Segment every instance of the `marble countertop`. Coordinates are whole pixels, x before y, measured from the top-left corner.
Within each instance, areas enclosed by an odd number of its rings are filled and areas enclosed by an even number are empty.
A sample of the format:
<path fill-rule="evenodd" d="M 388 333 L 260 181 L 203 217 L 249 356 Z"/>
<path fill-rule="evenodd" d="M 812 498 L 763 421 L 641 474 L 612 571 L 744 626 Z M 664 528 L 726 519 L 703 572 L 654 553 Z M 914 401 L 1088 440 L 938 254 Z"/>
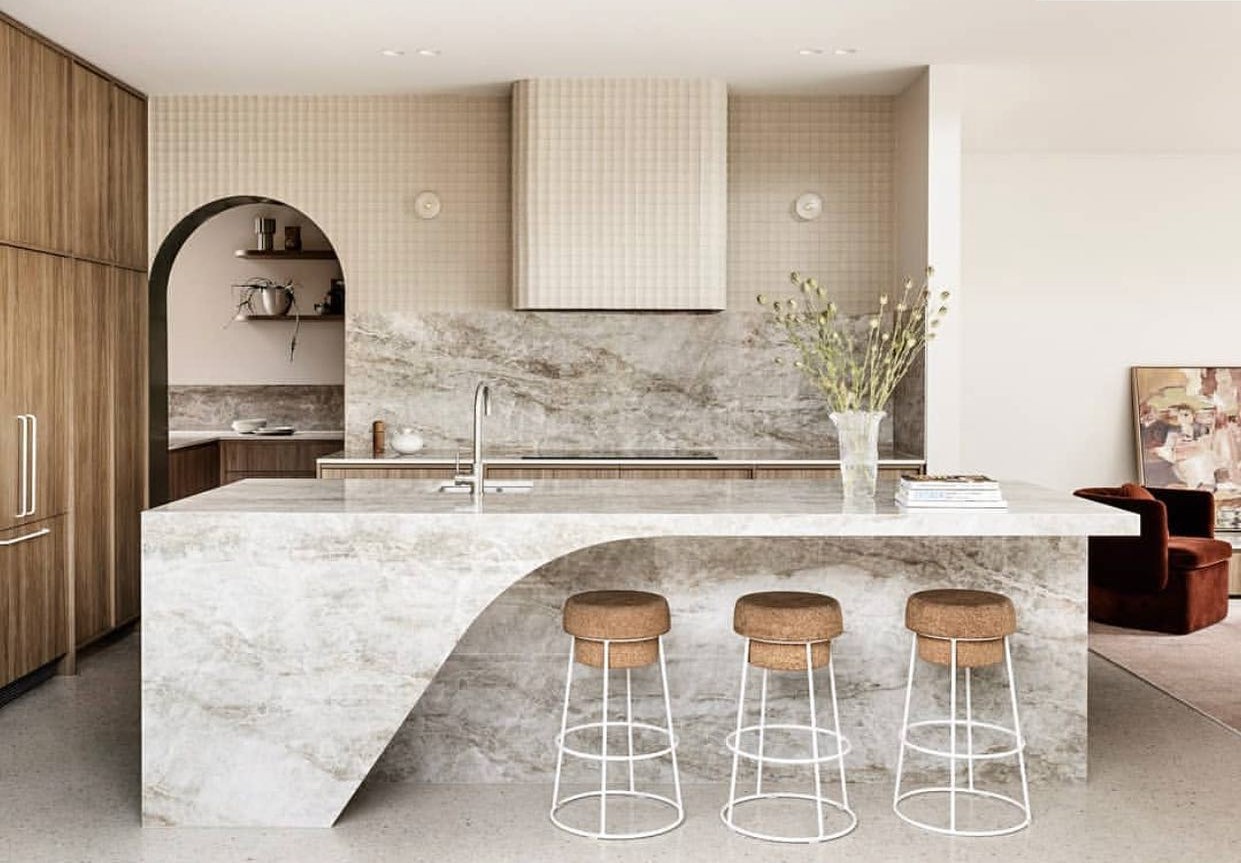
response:
<path fill-rule="evenodd" d="M 907 510 L 894 503 L 894 482 L 881 482 L 874 501 L 862 506 L 843 501 L 839 482 L 795 481 L 776 483 L 725 480 L 665 481 L 559 480 L 538 482 L 529 493 L 489 494 L 481 498 L 436 492 L 438 482 L 372 480 L 248 479 L 159 507 L 143 515 L 146 520 L 196 514 L 252 514 L 333 516 L 384 515 L 495 519 L 499 521 L 524 521 L 535 515 L 544 530 L 564 522 L 606 522 L 611 518 L 656 517 L 669 532 L 678 532 L 681 520 L 685 534 L 774 535 L 1009 536 L 1135 535 L 1140 531 L 1137 515 L 1030 484 L 1011 482 L 1001 483 L 1009 506 L 1003 510 L 954 509 Z"/>
<path fill-rule="evenodd" d="M 313 430 L 297 431 L 290 435 L 262 435 L 237 433 L 230 430 L 201 430 L 197 431 L 169 431 L 168 436 L 169 451 L 225 440 L 260 440 L 265 441 L 298 440 L 343 440 L 344 432 L 340 430 Z"/>
<path fill-rule="evenodd" d="M 650 466 L 675 467 L 688 465 L 706 468 L 761 464 L 788 467 L 818 467 L 839 465 L 839 454 L 831 450 L 713 449 L 711 451 L 717 458 L 619 458 L 585 452 L 569 457 L 527 457 L 540 454 L 535 450 L 503 450 L 487 453 L 486 462 L 491 465 L 531 467 L 546 464 L 582 466 Z M 391 453 L 376 458 L 370 449 L 349 448 L 341 452 L 317 459 L 320 464 L 332 466 L 373 466 L 378 467 L 398 465 L 453 464 L 458 451 L 447 449 L 430 449 L 407 455 Z M 922 457 L 895 451 L 889 447 L 879 451 L 880 467 L 921 467 L 926 461 Z M 469 448 L 463 448 L 460 453 L 464 462 L 469 461 Z"/>

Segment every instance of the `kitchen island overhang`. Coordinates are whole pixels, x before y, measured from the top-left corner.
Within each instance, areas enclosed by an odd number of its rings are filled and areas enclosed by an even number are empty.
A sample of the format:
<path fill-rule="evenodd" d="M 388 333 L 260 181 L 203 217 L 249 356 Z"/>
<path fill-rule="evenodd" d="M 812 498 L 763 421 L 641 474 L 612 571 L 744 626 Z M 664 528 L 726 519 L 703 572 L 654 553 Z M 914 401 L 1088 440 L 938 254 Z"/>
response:
<path fill-rule="evenodd" d="M 1137 534 L 1137 516 L 1033 486 L 1006 482 L 1007 511 L 903 511 L 882 487 L 872 511 L 849 511 L 836 483 L 770 481 L 557 481 L 538 484 L 531 493 L 468 498 L 436 492 L 434 483 L 369 480 L 247 480 L 143 514 L 143 812 L 146 825 L 331 826 L 475 619 L 512 586 L 555 562 L 565 594 L 627 577 L 616 561 L 633 556 L 631 543 L 662 539 L 688 551 L 703 543 L 771 544 L 851 560 L 825 578 L 783 573 L 787 587 L 833 593 L 843 602 L 848 642 L 841 642 L 839 672 L 856 695 L 842 702 L 842 721 L 855 723 L 859 760 L 884 770 L 896 729 L 887 728 L 903 677 L 908 642 L 899 620 L 904 595 L 922 588 L 956 586 L 999 590 L 1012 596 L 1020 614 L 1016 661 L 1035 776 L 1077 780 L 1085 777 L 1086 536 Z M 668 661 L 677 666 L 679 630 L 687 648 L 733 652 L 728 602 L 744 591 L 763 588 L 722 569 L 661 586 L 660 572 L 643 572 L 646 586 L 665 587 L 674 610 Z M 696 714 L 699 699 L 684 686 L 673 710 L 684 717 L 684 749 L 705 747 L 715 717 Z M 516 733 L 508 742 L 516 751 L 547 743 Z M 550 617 L 534 638 L 562 639 Z M 711 776 L 709 754 L 700 772 Z"/>

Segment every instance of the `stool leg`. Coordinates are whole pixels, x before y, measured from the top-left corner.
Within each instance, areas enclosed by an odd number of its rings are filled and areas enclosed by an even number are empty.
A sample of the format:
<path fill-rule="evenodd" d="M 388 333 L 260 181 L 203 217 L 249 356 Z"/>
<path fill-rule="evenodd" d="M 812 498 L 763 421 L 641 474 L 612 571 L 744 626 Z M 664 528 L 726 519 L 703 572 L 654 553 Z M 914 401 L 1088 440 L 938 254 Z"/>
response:
<path fill-rule="evenodd" d="M 1024 742 L 1019 721 L 1015 678 L 1013 674 L 1009 639 L 1005 636 L 1004 641 L 1006 669 L 1008 680 L 1013 721 L 1013 728 L 1018 750 L 1019 769 L 1022 789 L 1022 799 L 1025 809 L 1027 823 L 1031 814 L 1030 807 L 1028 781 L 1024 756 Z"/>
<path fill-rule="evenodd" d="M 900 795 L 907 736 L 907 732 L 916 659 L 917 635 L 912 635 L 902 724 L 901 729 L 896 778 L 893 799 L 893 806 L 895 810 Z"/>
<path fill-rule="evenodd" d="M 834 728 L 838 754 L 838 769 L 841 792 L 841 800 L 843 807 L 847 810 L 849 806 L 844 764 L 843 747 L 843 739 L 840 728 L 836 684 L 834 672 L 834 657 L 830 655 L 828 664 L 830 689 Z"/>
<path fill-rule="evenodd" d="M 764 668 L 762 673 L 760 707 L 759 734 L 757 768 L 756 794 L 761 794 L 763 781 L 765 740 L 765 729 L 768 687 L 768 669 Z"/>
<path fill-rule="evenodd" d="M 674 797 L 679 820 L 683 813 L 683 803 L 677 756 L 677 746 L 674 733 L 664 649 L 662 643 L 662 636 L 657 642 L 662 687 L 672 766 L 674 789 Z"/>
<path fill-rule="evenodd" d="M 812 658 L 812 647 L 811 643 L 805 643 L 805 653 L 809 694 L 810 720 L 811 736 L 815 793 L 815 807 L 817 819 L 818 834 L 821 838 L 825 834 L 822 798 L 822 783 L 819 759 L 820 755 Z"/>
<path fill-rule="evenodd" d="M 967 759 L 968 787 L 972 792 L 975 788 L 973 749 L 972 720 L 971 675 L 971 668 L 966 667 L 964 671 L 966 712 L 966 732 L 967 736 L 966 747 Z"/>
<path fill-rule="evenodd" d="M 750 643 L 748 638 L 743 645 L 740 691 L 738 699 L 738 703 L 734 754 L 731 773 L 726 822 L 729 826 L 733 826 L 733 813 L 739 767 L 741 740 L 740 736 L 744 718 L 744 710 L 748 668 L 748 658 Z"/>
<path fill-rule="evenodd" d="M 565 688 L 564 701 L 562 711 L 562 718 L 559 742 L 557 748 L 557 757 L 553 793 L 553 811 L 559 802 L 559 793 L 564 755 L 566 731 L 575 658 L 574 653 L 576 645 L 576 639 L 571 637 Z"/>
<path fill-rule="evenodd" d="M 626 701 L 627 745 L 629 784 L 627 789 L 631 792 L 636 791 L 635 778 L 634 742 L 633 715 L 631 689 L 631 669 L 625 669 Z"/>
<path fill-rule="evenodd" d="M 602 722 L 601 729 L 601 783 L 600 806 L 600 823 L 599 830 L 600 834 L 606 834 L 606 813 L 608 781 L 608 716 L 610 661 L 610 644 L 609 640 L 603 640 Z"/>
<path fill-rule="evenodd" d="M 957 705 L 957 639 L 950 639 L 950 672 L 951 676 L 950 685 L 950 786 L 949 796 L 950 804 L 950 831 L 956 832 L 957 741 L 956 725 Z"/>

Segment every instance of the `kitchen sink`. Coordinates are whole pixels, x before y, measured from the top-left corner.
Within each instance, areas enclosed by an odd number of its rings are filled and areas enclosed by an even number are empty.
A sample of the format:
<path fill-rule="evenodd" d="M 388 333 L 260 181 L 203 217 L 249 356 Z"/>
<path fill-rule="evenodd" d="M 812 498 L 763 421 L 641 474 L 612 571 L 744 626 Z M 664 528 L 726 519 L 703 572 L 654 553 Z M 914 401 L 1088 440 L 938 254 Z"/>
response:
<path fill-rule="evenodd" d="M 511 494 L 530 493 L 533 488 L 533 481 L 527 480 L 510 480 L 506 481 L 489 481 L 484 483 L 484 494 Z M 459 485 L 452 482 L 441 482 L 436 491 L 441 493 L 462 494 L 469 495 L 470 487 L 464 484 Z"/>

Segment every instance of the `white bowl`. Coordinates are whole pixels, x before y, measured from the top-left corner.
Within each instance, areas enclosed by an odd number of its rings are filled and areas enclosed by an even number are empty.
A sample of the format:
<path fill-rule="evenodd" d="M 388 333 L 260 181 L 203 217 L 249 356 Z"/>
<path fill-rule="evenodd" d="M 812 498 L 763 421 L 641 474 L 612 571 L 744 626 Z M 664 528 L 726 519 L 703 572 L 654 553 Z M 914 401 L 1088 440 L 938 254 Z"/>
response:
<path fill-rule="evenodd" d="M 268 421 L 264 418 L 250 418 L 248 419 L 239 419 L 232 422 L 231 426 L 234 431 L 238 433 L 253 433 L 258 429 L 266 426 Z"/>
<path fill-rule="evenodd" d="M 391 437 L 390 444 L 393 450 L 400 454 L 412 454 L 422 449 L 424 442 L 422 437 L 413 428 L 406 427 L 397 430 Z"/>

